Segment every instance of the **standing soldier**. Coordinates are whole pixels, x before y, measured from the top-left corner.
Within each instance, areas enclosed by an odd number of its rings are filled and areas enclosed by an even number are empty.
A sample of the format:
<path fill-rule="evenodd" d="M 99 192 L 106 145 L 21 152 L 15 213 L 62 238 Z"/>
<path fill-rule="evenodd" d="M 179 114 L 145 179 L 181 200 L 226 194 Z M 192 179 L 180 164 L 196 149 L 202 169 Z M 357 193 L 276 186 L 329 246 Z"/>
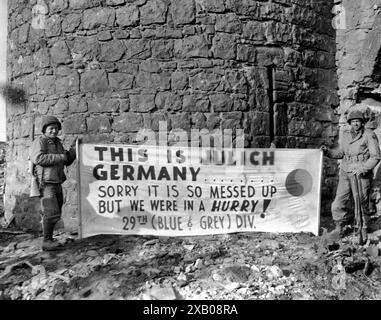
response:
<path fill-rule="evenodd" d="M 349 222 L 350 218 L 345 210 L 349 200 L 354 191 L 351 182 L 351 177 L 356 174 L 358 183 L 360 187 L 358 191 L 360 200 L 360 207 L 363 213 L 363 229 L 360 233 L 368 227 L 369 215 L 369 197 L 370 181 L 372 177 L 372 171 L 381 159 L 381 155 L 377 137 L 374 132 L 364 127 L 365 121 L 362 111 L 356 110 L 350 113 L 347 120 L 351 127 L 350 130 L 345 130 L 342 137 L 341 146 L 336 150 L 330 149 L 323 145 L 321 148 L 326 156 L 335 159 L 343 159 L 341 165 L 339 176 L 339 181 L 335 199 L 332 205 L 332 214 L 335 224 L 335 229 L 329 234 L 332 236 L 336 235 L 342 237 L 344 236 L 344 225 Z M 366 241 L 366 231 L 363 234 L 363 241 Z"/>
<path fill-rule="evenodd" d="M 42 131 L 43 135 L 33 141 L 30 154 L 30 158 L 33 164 L 33 174 L 36 176 L 40 192 L 40 196 L 42 213 L 42 221 L 43 237 L 42 250 L 58 250 L 59 244 L 53 240 L 53 231 L 56 224 L 61 219 L 61 211 L 63 204 L 63 194 L 61 185 L 66 179 L 64 171 L 64 166 L 68 166 L 73 163 L 76 157 L 74 147 L 68 151 L 64 150 L 61 140 L 57 137 L 58 133 L 61 128 L 61 124 L 57 118 L 53 116 L 46 116 L 42 121 Z"/>

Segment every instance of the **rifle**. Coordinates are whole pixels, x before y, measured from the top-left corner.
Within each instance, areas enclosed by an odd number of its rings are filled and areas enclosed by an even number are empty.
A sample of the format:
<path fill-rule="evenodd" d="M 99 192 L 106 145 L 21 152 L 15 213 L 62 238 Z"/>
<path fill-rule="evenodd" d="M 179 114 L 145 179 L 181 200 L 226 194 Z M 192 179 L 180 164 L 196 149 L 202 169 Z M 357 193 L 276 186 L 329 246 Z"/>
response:
<path fill-rule="evenodd" d="M 361 202 L 361 197 L 360 193 L 362 189 L 361 186 L 361 179 L 358 179 L 357 174 L 352 174 L 354 175 L 350 175 L 350 181 L 352 186 L 352 190 L 355 206 L 355 228 L 357 231 L 358 236 L 359 244 L 362 245 L 365 243 L 367 236 L 366 229 L 366 225 L 364 225 L 364 211 Z"/>

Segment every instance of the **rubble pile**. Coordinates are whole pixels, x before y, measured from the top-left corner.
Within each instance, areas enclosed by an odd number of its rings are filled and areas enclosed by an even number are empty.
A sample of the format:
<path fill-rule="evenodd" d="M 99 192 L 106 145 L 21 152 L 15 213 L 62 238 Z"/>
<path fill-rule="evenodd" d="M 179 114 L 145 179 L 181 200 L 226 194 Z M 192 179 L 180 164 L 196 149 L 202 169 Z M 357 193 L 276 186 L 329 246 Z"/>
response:
<path fill-rule="evenodd" d="M 320 238 L 310 234 L 285 234 L 253 233 L 174 238 L 161 237 L 104 235 L 78 240 L 75 235 L 63 232 L 55 236 L 65 245 L 65 251 L 45 252 L 40 251 L 41 238 L 19 232 L 3 231 L 0 236 L 0 299 L 61 300 L 106 299 L 155 300 L 199 299 L 204 300 L 254 300 L 371 299 L 380 299 L 381 272 L 380 245 L 381 231 L 375 231 L 370 236 L 370 240 L 363 246 L 356 245 L 354 238 L 350 236 L 337 242 L 329 241 L 324 232 Z"/>

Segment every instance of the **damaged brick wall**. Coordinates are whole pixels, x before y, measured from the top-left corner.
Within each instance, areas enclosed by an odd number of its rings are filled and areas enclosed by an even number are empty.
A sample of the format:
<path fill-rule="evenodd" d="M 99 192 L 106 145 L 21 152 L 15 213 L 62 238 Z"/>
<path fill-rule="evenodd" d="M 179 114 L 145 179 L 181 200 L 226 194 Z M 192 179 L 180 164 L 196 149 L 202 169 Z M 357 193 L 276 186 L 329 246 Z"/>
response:
<path fill-rule="evenodd" d="M 9 7 L 8 80 L 14 85 L 23 87 L 27 93 L 27 103 L 8 105 L 8 121 L 7 134 L 10 144 L 5 205 L 8 217 L 16 217 L 17 224 L 28 227 L 35 225 L 32 219 L 37 216 L 38 204 L 28 198 L 27 158 L 33 132 L 40 135 L 40 123 L 42 115 L 53 114 L 63 121 L 63 140 L 67 147 L 77 135 L 85 141 L 118 142 L 128 143 L 133 141 L 138 130 L 144 127 L 157 131 L 159 120 L 167 120 L 169 130 L 179 128 L 231 129 L 244 128 L 246 135 L 246 147 L 268 147 L 271 140 L 276 140 L 278 146 L 292 148 L 318 147 L 323 140 L 332 139 L 337 135 L 334 109 L 338 106 L 335 60 L 335 33 L 332 27 L 332 0 L 282 0 L 274 1 L 228 0 L 37 0 L 31 1 L 11 0 Z M 66 201 L 63 217 L 66 228 L 76 228 L 76 182 L 74 167 L 69 169 L 68 180 L 64 185 Z"/>

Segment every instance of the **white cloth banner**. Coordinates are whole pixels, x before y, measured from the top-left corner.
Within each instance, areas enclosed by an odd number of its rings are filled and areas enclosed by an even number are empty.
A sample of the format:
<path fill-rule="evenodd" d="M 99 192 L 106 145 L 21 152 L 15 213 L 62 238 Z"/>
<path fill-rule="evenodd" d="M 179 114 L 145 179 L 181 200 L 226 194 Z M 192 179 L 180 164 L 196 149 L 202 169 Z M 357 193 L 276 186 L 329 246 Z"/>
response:
<path fill-rule="evenodd" d="M 242 232 L 311 232 L 318 236 L 320 216 L 320 195 L 322 164 L 322 151 L 313 149 L 219 149 L 187 147 L 161 147 L 141 145 L 122 145 L 78 144 L 78 174 L 80 210 L 79 215 L 80 237 L 87 237 L 99 234 L 130 234 L 168 236 L 190 236 Z"/>

